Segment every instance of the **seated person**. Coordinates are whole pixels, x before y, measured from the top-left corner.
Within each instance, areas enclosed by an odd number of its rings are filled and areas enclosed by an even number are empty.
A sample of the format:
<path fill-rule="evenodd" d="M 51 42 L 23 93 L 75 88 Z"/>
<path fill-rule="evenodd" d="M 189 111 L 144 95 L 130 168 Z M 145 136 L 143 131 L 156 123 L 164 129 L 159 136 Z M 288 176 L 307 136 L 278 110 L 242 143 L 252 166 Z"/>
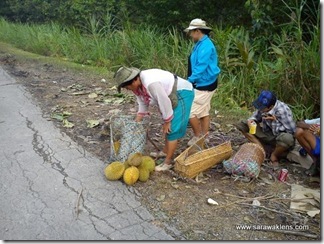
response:
<path fill-rule="evenodd" d="M 300 145 L 303 147 L 313 160 L 313 163 L 307 172 L 305 173 L 311 176 L 319 175 L 320 171 L 320 118 L 312 120 L 298 121 L 296 124 L 297 128 L 296 129 L 295 136 Z"/>
<path fill-rule="evenodd" d="M 274 169 L 279 166 L 278 160 L 287 154 L 289 150 L 293 149 L 295 142 L 294 135 L 296 127 L 291 110 L 287 104 L 277 99 L 276 95 L 270 91 L 266 90 L 261 92 L 258 98 L 253 102 L 253 106 L 257 109 L 250 118 L 235 125 L 250 142 L 257 143 L 262 146 L 271 145 L 274 149 L 270 156 L 270 160 Z M 257 125 L 255 134 L 250 134 L 249 129 L 254 120 Z"/>

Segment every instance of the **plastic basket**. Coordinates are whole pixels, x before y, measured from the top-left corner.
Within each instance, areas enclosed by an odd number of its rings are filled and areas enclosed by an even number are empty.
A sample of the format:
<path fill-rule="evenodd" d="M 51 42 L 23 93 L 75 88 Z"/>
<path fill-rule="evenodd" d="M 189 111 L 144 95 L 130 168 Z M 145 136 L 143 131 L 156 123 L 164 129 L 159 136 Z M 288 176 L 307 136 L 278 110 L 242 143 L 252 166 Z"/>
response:
<path fill-rule="evenodd" d="M 136 122 L 133 115 L 115 115 L 110 118 L 110 139 L 111 143 L 110 148 L 110 161 L 120 161 L 124 162 L 130 154 L 138 152 L 143 153 L 145 148 L 147 137 L 147 131 L 149 120 L 145 119 L 140 122 Z"/>
<path fill-rule="evenodd" d="M 177 157 L 175 159 L 175 171 L 181 175 L 188 178 L 192 178 L 198 175 L 198 174 L 231 157 L 233 152 L 230 141 L 225 142 L 219 145 L 206 149 L 200 146 L 198 146 L 201 150 L 197 150 L 197 145 L 203 145 L 202 141 L 205 139 L 203 137 L 197 141 L 197 143 L 191 146 L 184 151 Z"/>

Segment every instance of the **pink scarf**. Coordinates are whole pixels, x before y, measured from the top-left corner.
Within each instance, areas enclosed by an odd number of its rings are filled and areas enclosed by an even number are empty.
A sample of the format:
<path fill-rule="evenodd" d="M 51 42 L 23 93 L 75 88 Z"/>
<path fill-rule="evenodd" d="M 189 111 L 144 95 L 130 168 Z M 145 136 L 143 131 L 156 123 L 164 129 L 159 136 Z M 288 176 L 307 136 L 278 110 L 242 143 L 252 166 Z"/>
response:
<path fill-rule="evenodd" d="M 146 105 L 148 106 L 150 102 L 151 98 L 148 93 L 145 87 L 143 86 L 144 85 L 140 86 L 137 90 L 133 92 L 136 96 L 138 96 L 142 97 L 143 100 Z"/>

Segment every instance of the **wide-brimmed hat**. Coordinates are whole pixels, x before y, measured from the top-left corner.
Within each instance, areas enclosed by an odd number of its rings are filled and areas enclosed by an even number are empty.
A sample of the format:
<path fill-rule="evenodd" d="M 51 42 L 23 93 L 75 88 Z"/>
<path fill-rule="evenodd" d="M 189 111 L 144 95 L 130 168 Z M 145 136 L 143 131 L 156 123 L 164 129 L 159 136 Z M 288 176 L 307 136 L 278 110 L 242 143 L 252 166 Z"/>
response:
<path fill-rule="evenodd" d="M 201 29 L 212 30 L 211 28 L 207 26 L 205 21 L 199 18 L 195 18 L 197 19 L 194 19 L 190 22 L 189 27 L 184 30 L 185 32 L 189 32 L 191 30 L 197 29 Z"/>
<path fill-rule="evenodd" d="M 252 102 L 253 105 L 256 109 L 261 110 L 265 108 L 268 108 L 275 103 L 277 99 L 275 94 L 272 92 L 267 90 L 263 90 L 260 94 L 258 98 Z"/>
<path fill-rule="evenodd" d="M 134 67 L 130 67 L 130 68 L 122 66 L 116 72 L 114 76 L 116 82 L 118 86 L 117 89 L 120 94 L 121 89 L 127 82 L 132 80 L 140 73 L 140 69 L 138 69 Z"/>

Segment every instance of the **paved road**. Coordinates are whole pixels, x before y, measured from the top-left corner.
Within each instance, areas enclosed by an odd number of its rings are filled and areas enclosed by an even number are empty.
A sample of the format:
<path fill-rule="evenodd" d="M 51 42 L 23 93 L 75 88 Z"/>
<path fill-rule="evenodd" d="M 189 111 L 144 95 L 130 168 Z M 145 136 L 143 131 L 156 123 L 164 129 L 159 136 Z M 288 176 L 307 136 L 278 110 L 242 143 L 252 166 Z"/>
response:
<path fill-rule="evenodd" d="M 115 182 L 107 181 L 103 175 L 104 163 L 89 153 L 85 151 L 67 136 L 54 127 L 53 123 L 42 117 L 42 113 L 29 93 L 0 67 L 0 198 L 0 240 L 173 240 L 173 237 L 160 228 L 154 225 L 154 218 L 137 199 L 138 194 L 121 182 Z M 171 228 L 172 236 L 178 235 L 177 231 Z"/>

